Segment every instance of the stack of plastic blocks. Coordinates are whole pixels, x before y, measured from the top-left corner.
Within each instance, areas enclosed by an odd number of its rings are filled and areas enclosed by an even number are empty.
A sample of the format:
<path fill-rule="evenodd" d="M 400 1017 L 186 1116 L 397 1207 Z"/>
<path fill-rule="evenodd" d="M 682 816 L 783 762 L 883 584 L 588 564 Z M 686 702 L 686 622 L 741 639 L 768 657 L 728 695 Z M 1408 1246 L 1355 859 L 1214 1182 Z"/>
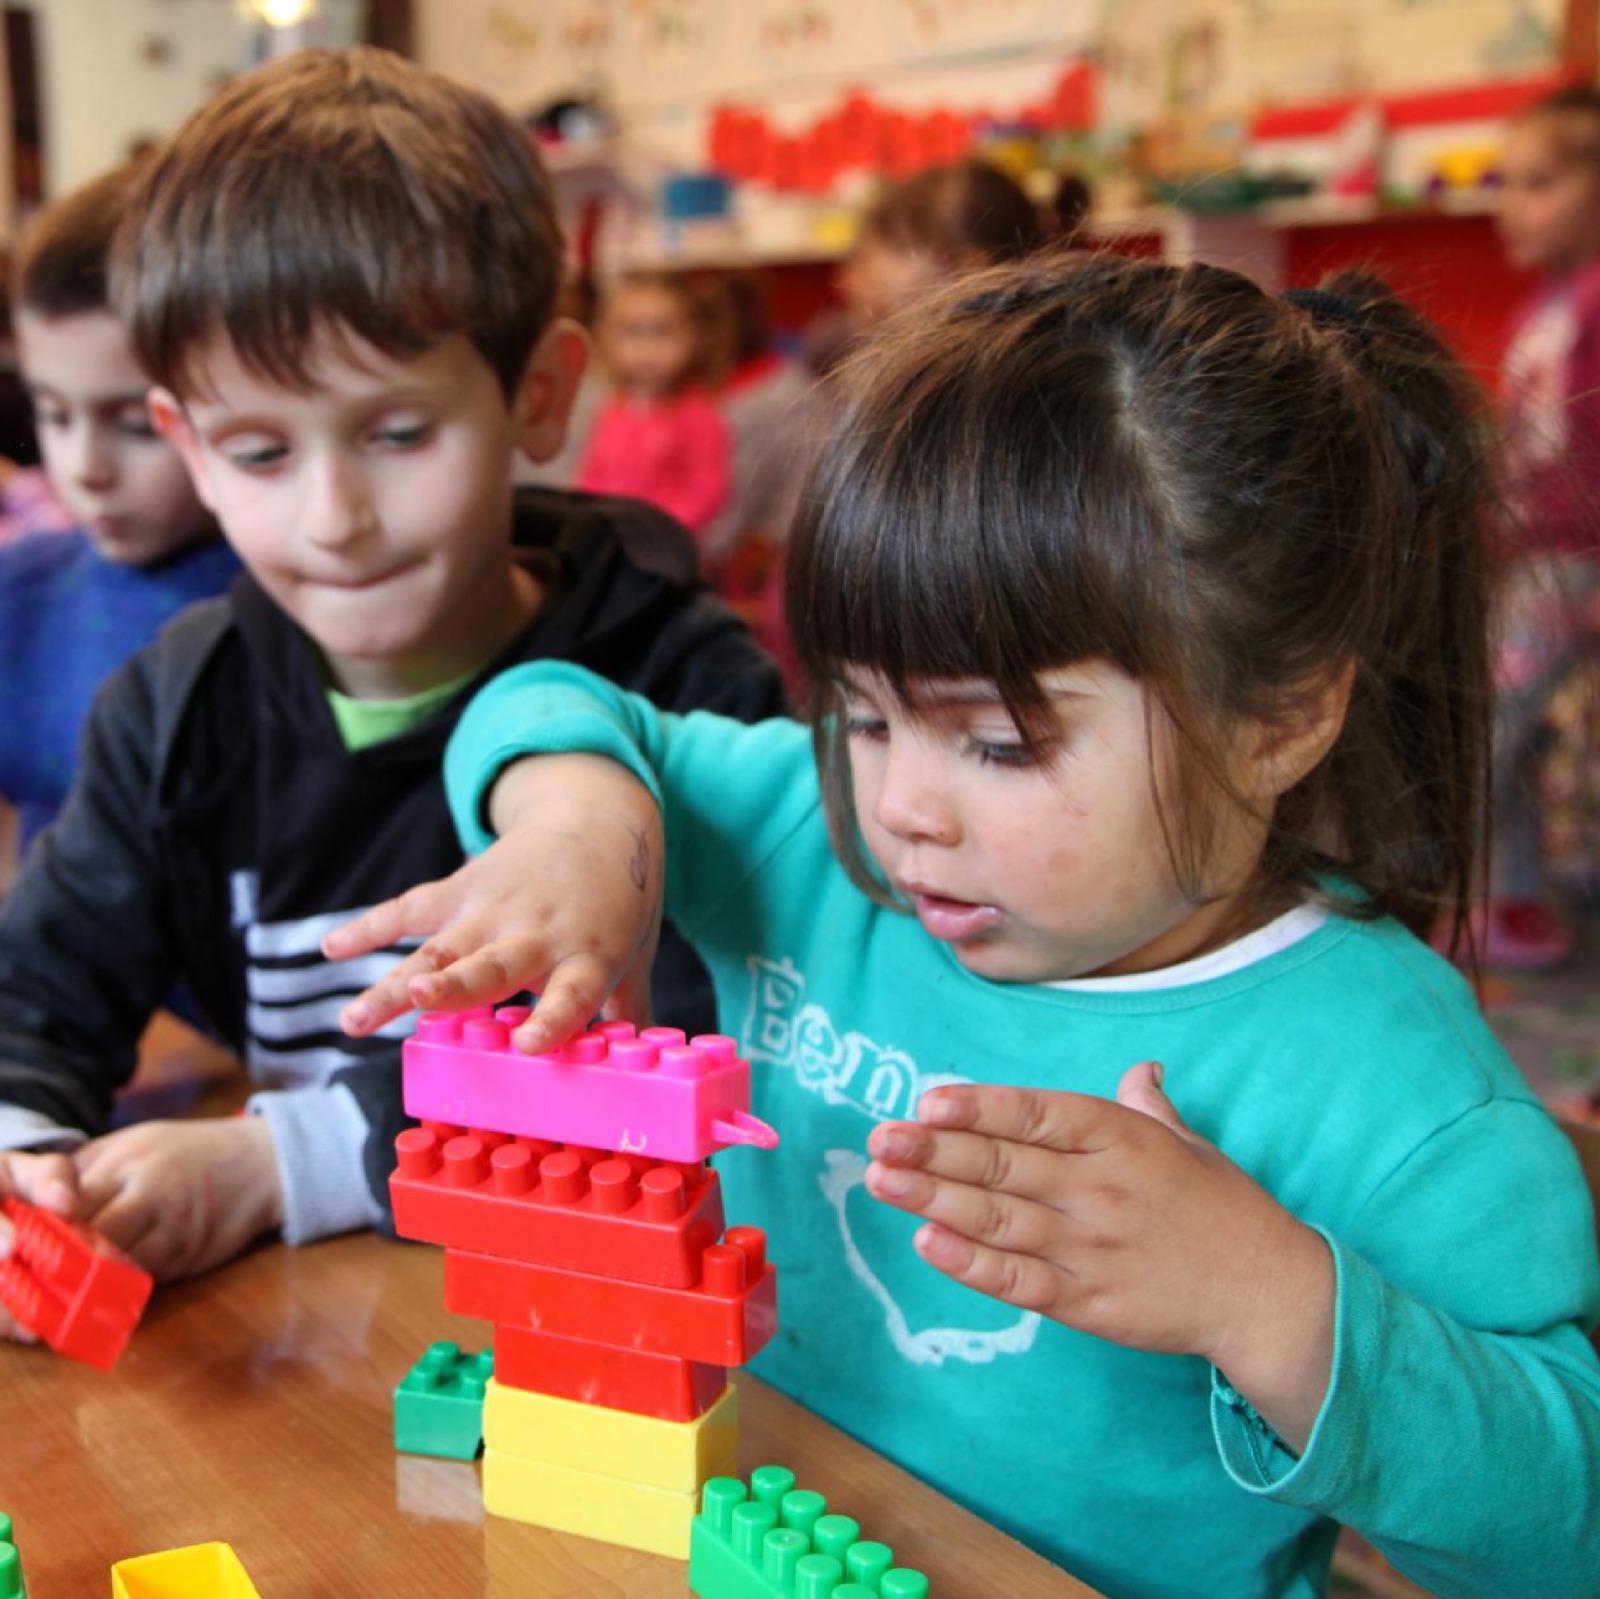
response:
<path fill-rule="evenodd" d="M 112 1567 L 112 1599 L 259 1599 L 258 1592 L 231 1546 L 220 1541 L 121 1561 Z"/>
<path fill-rule="evenodd" d="M 510 1046 L 510 1031 L 529 1014 L 524 1007 L 423 1017 L 404 1051 L 405 1109 L 424 1123 L 400 1136 L 390 1188 L 398 1233 L 445 1247 L 445 1308 L 494 1323 L 493 1369 L 484 1404 L 484 1497 L 488 1512 L 685 1559 L 701 1486 L 735 1468 L 738 1401 L 727 1371 L 752 1359 L 776 1329 L 776 1279 L 759 1229 L 725 1228 L 720 1184 L 706 1157 L 733 1143 L 772 1147 L 776 1135 L 749 1114 L 749 1069 L 731 1040 L 608 1023 L 553 1054 L 525 1056 Z"/>
<path fill-rule="evenodd" d="M 403 1452 L 469 1461 L 476 1458 L 483 1445 L 483 1411 L 487 1384 L 494 1367 L 490 1350 L 467 1356 L 454 1341 L 440 1341 L 429 1348 L 396 1390 L 394 1413 L 395 1447 Z"/>
<path fill-rule="evenodd" d="M 107 1371 L 116 1364 L 144 1311 L 153 1288 L 153 1279 L 94 1230 L 13 1198 L 4 1199 L 0 1211 L 15 1228 L 10 1253 L 0 1265 L 0 1301 L 16 1321 L 61 1354 Z"/>
<path fill-rule="evenodd" d="M 0 1512 L 0 1599 L 26 1599 L 26 1588 L 24 1582 L 20 1555 L 13 1540 L 12 1518 Z"/>
<path fill-rule="evenodd" d="M 693 1523 L 689 1586 L 698 1599 L 930 1599 L 929 1579 L 914 1570 L 895 1567 L 892 1549 L 884 1544 L 861 1539 L 859 1525 L 849 1517 L 828 1514 L 823 1496 L 796 1488 L 794 1474 L 785 1468 L 767 1465 L 753 1473 L 749 1492 L 737 1477 L 713 1479 L 705 1484 L 703 1510 Z"/>

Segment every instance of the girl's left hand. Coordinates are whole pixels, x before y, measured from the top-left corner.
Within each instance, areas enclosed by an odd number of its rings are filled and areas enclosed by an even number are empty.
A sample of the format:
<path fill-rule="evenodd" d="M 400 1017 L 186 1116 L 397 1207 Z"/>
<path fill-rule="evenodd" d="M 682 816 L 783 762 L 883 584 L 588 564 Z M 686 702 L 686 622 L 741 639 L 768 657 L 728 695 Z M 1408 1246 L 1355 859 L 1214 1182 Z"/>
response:
<path fill-rule="evenodd" d="M 943 1086 L 923 1097 L 916 1122 L 882 1123 L 870 1136 L 869 1190 L 880 1200 L 926 1218 L 915 1245 L 928 1263 L 971 1288 L 1111 1341 L 1147 1350 L 1200 1356 L 1218 1366 L 1293 1447 L 1302 1447 L 1316 1418 L 1331 1366 L 1335 1272 L 1327 1245 L 1208 1142 L 1187 1128 L 1163 1090 L 1161 1067 L 1147 1062 L 1124 1075 L 1115 1102 L 1081 1094 L 980 1085 Z"/>
<path fill-rule="evenodd" d="M 269 1127 L 264 1117 L 240 1116 L 188 1121 L 154 1121 L 130 1126 L 87 1142 L 73 1154 L 83 1199 L 79 1217 L 100 1231 L 159 1281 L 171 1281 L 210 1270 L 242 1252 L 258 1235 L 282 1225 L 283 1193 Z"/>

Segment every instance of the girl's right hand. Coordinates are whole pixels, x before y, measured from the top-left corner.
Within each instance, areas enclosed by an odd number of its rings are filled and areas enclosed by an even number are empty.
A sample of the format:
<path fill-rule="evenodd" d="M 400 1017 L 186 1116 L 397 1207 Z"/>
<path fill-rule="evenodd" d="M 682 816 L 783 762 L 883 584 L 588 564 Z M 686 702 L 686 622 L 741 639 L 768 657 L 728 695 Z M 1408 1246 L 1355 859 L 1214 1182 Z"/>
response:
<path fill-rule="evenodd" d="M 345 960 L 415 937 L 427 942 L 342 1009 L 341 1026 L 352 1036 L 367 1036 L 410 1008 L 461 1009 L 499 1001 L 527 989 L 539 993 L 538 1005 L 513 1035 L 514 1045 L 528 1053 L 557 1048 L 599 1013 L 637 1022 L 648 1021 L 649 977 L 660 927 L 664 880 L 661 818 L 651 794 L 624 767 L 602 756 L 552 755 L 522 759 L 505 771 L 493 789 L 490 818 L 499 840 L 448 878 L 424 884 L 377 906 L 328 935 L 323 948 L 329 959 Z"/>
<path fill-rule="evenodd" d="M 67 1218 L 78 1220 L 82 1202 L 77 1171 L 70 1155 L 57 1153 L 0 1152 L 0 1197 L 14 1197 Z M 0 1339 L 30 1343 L 38 1341 L 36 1335 L 23 1328 L 0 1306 Z M 0 1215 L 0 1260 L 10 1253 L 13 1231 L 12 1224 Z"/>

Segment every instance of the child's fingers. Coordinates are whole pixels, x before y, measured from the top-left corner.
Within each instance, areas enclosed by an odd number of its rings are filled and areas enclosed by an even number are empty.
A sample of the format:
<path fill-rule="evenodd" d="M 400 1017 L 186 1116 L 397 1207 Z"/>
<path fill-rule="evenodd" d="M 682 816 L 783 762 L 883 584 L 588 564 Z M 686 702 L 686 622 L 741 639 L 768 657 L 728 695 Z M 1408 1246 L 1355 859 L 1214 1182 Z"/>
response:
<path fill-rule="evenodd" d="M 867 1170 L 866 1185 L 875 1198 L 938 1223 L 972 1241 L 1007 1251 L 1056 1258 L 1069 1244 L 1073 1224 L 1068 1216 L 1049 1205 L 874 1162 Z"/>
<path fill-rule="evenodd" d="M 460 1009 L 483 1004 L 492 1004 L 537 985 L 544 974 L 544 960 L 540 946 L 530 937 L 506 936 L 409 979 L 409 993 L 414 1003 L 436 1009 Z M 476 941 L 468 937 L 460 942 L 470 943 Z"/>
<path fill-rule="evenodd" d="M 377 905 L 328 933 L 323 941 L 323 952 L 329 959 L 342 960 L 389 947 L 403 938 L 426 938 L 438 931 L 450 914 L 453 898 L 447 891 L 452 880 L 446 879 L 418 885 L 398 896 Z"/>
<path fill-rule="evenodd" d="M 1130 1123 L 1148 1127 L 1149 1119 L 1103 1098 L 1057 1090 L 1037 1090 L 995 1085 L 954 1084 L 935 1088 L 922 1097 L 916 1119 L 922 1125 L 967 1132 L 1066 1153 L 1091 1153 L 1108 1148 L 1128 1136 Z"/>
<path fill-rule="evenodd" d="M 340 1025 L 347 1034 L 360 1037 L 372 1033 L 392 1019 L 420 1005 L 445 1005 L 445 1001 L 419 995 L 413 986 L 420 980 L 434 980 L 443 972 L 453 968 L 460 959 L 455 944 L 442 937 L 430 941 L 398 962 L 383 978 L 363 991 L 340 1010 Z"/>
<path fill-rule="evenodd" d="M 1037 1257 L 983 1245 L 932 1222 L 918 1230 L 913 1243 L 921 1257 L 932 1266 L 963 1285 L 1017 1307 L 1065 1320 L 1068 1280 L 1058 1268 Z"/>
<path fill-rule="evenodd" d="M 1000 1194 L 1007 1194 L 1067 1209 L 1072 1184 L 1083 1168 L 1080 1162 L 1065 1158 L 1058 1151 L 999 1138 L 925 1127 L 917 1123 L 889 1122 L 875 1126 L 868 1140 L 869 1153 L 888 1170 L 915 1171 Z"/>
<path fill-rule="evenodd" d="M 72 1156 L 67 1154 L 19 1154 L 0 1164 L 0 1191 L 9 1192 L 24 1201 L 68 1218 L 76 1218 L 79 1207 L 79 1183 Z"/>
<path fill-rule="evenodd" d="M 532 1014 L 513 1034 L 516 1047 L 532 1054 L 557 1048 L 584 1028 L 602 1009 L 617 979 L 615 972 L 597 956 L 585 954 L 568 957 L 557 964 L 546 981 Z"/>

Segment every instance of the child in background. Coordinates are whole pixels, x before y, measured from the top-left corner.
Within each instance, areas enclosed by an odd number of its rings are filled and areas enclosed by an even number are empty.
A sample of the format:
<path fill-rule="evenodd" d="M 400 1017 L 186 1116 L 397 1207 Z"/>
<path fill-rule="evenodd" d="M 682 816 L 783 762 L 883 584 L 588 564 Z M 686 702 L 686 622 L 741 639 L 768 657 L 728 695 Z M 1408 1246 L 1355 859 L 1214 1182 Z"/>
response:
<path fill-rule="evenodd" d="M 596 419 L 577 478 L 578 487 L 595 493 L 635 496 L 670 512 L 699 539 L 728 503 L 731 488 L 732 444 L 718 408 L 702 387 L 707 356 L 700 303 L 687 279 L 671 274 L 643 273 L 626 276 L 610 291 L 601 313 L 597 347 L 616 391 Z"/>
<path fill-rule="evenodd" d="M 808 338 L 808 363 L 818 375 L 830 371 L 864 334 L 888 317 L 960 274 L 1020 258 L 1044 242 L 1037 206 L 1011 177 L 985 161 L 973 159 L 924 171 L 882 196 L 863 217 L 855 246 L 839 273 L 838 285 L 846 304 L 840 316 L 824 319 Z"/>
<path fill-rule="evenodd" d="M 754 1110 L 782 1132 L 776 1153 L 719 1156 L 729 1214 L 765 1229 L 783 1280 L 782 1330 L 756 1372 L 1104 1591 L 1128 1599 L 1322 1594 L 1338 1523 L 1349 1523 L 1436 1596 L 1592 1599 L 1600 1555 L 1593 1463 L 1600 1454 L 1600 1364 L 1586 1337 L 1600 1310 L 1593 1211 L 1571 1148 L 1485 1026 L 1466 981 L 1422 940 L 1442 913 L 1461 927 L 1473 894 L 1488 764 L 1488 472 L 1472 387 L 1429 326 L 1371 279 L 1352 274 L 1286 304 L 1231 271 L 1084 256 L 1030 261 L 955 285 L 872 341 L 837 379 L 835 420 L 790 532 L 788 606 L 816 729 L 673 717 L 566 665 L 513 670 L 469 707 L 446 758 L 452 806 L 479 860 L 329 938 L 341 958 L 405 935 L 433 938 L 344 1014 L 363 1033 L 415 1003 L 456 1009 L 529 982 L 544 994 L 516 1041 L 545 1048 L 578 1029 L 629 970 L 662 902 L 706 957 L 754 1075 Z M 637 888 L 635 836 L 648 840 L 647 894 Z"/>
<path fill-rule="evenodd" d="M 145 399 L 149 384 L 107 299 L 107 261 L 111 240 L 139 177 L 135 166 L 115 170 L 39 214 L 22 239 L 15 269 L 16 324 L 23 374 L 32 398 L 46 470 L 78 529 L 70 536 L 42 533 L 0 547 L 0 795 L 21 813 L 23 846 L 59 811 L 74 778 L 83 726 L 98 685 L 185 606 L 224 589 L 240 567 L 193 488 L 178 453 L 156 433 Z"/>
<path fill-rule="evenodd" d="M 556 452 L 585 356 L 581 333 L 552 316 L 562 245 L 544 174 L 522 128 L 486 98 L 378 50 L 301 53 L 240 79 L 189 120 L 147 170 L 116 247 L 117 293 L 136 352 L 157 383 L 153 411 L 248 568 L 225 598 L 190 610 L 113 678 L 89 717 L 81 773 L 59 823 L 31 854 L 0 912 L 0 1151 L 0 1188 L 94 1223 L 162 1280 L 211 1268 L 278 1226 L 292 1243 L 383 1221 L 394 1135 L 404 1123 L 398 1070 L 401 1029 L 352 1047 L 337 1032 L 338 1005 L 372 979 L 367 967 L 322 961 L 317 945 L 328 925 L 460 860 L 439 770 L 446 739 L 475 687 L 511 663 L 552 656 L 583 663 L 668 705 L 762 716 L 782 711 L 780 681 L 745 629 L 698 585 L 688 535 L 651 509 L 542 489 L 513 495 L 513 457 Z M 138 1038 L 152 1010 L 179 977 L 260 1086 L 245 1117 L 143 1124 L 103 1133 L 113 1094 L 133 1073 Z M 656 1008 L 695 1027 L 715 1022 L 708 977 L 678 940 L 654 967 Z M 130 542 L 145 529 L 117 520 L 105 534 Z M 47 419 L 57 390 L 40 386 Z"/>
<path fill-rule="evenodd" d="M 1509 425 L 1514 557 L 1501 607 L 1495 759 L 1496 840 L 1482 946 L 1488 965 L 1533 970 L 1557 964 L 1570 952 L 1570 938 L 1548 906 L 1539 790 L 1550 696 L 1600 636 L 1600 228 L 1600 91 L 1588 86 L 1564 89 L 1529 108 L 1510 125 L 1505 152 L 1498 227 L 1513 265 L 1538 271 L 1546 281 L 1515 319 L 1505 365 Z"/>

